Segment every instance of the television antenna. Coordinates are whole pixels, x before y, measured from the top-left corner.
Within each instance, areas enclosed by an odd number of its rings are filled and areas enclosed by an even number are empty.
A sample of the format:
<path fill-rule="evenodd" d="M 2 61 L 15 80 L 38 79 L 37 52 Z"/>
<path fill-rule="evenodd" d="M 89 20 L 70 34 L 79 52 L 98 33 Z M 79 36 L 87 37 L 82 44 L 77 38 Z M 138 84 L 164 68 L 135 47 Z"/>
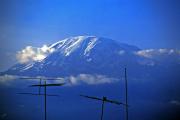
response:
<path fill-rule="evenodd" d="M 128 117 L 128 105 L 127 107 L 128 103 L 128 87 L 127 74 L 127 69 L 125 67 L 125 101 L 126 107 L 125 105 L 126 109 L 126 120 L 130 119 Z"/>
<path fill-rule="evenodd" d="M 85 97 L 91 99 L 102 101 L 101 115 L 101 120 L 103 120 L 104 108 L 104 103 L 106 102 L 118 105 L 122 105 L 127 106 L 126 104 L 116 101 L 107 99 L 107 97 L 100 98 L 89 96 L 84 95 L 80 95 L 80 96 Z"/>
<path fill-rule="evenodd" d="M 51 94 L 47 94 L 46 90 L 47 92 L 47 87 L 49 87 L 62 86 L 66 83 L 59 83 L 47 84 L 46 81 L 49 80 L 64 80 L 61 78 L 52 78 L 38 77 L 22 77 L 19 79 L 31 79 L 40 80 L 39 84 L 31 85 L 29 86 L 32 87 L 38 87 L 38 93 L 17 93 L 20 94 L 31 95 L 40 96 L 44 96 L 44 110 L 45 114 L 44 119 L 47 120 L 47 96 L 59 96 L 57 95 Z M 41 87 L 44 87 L 44 93 L 41 93 Z M 44 84 L 42 84 L 42 80 L 44 80 Z"/>

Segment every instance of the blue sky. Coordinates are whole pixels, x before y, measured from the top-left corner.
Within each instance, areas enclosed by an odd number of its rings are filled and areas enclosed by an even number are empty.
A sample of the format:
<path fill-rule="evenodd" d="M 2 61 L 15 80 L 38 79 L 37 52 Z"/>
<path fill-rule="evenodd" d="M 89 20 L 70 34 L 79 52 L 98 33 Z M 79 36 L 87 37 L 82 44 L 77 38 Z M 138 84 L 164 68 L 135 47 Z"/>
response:
<path fill-rule="evenodd" d="M 141 48 L 179 48 L 180 28 L 179 22 L 180 18 L 180 5 L 178 0 L 75 0 L 7 0 L 1 0 L 0 3 L 0 38 L 1 42 L 0 47 L 0 57 L 3 59 L 0 66 L 2 70 L 6 68 L 16 61 L 11 58 L 17 51 L 23 48 L 28 45 L 35 46 L 42 46 L 42 44 L 50 44 L 55 42 L 59 40 L 70 36 L 87 35 L 92 35 L 111 38 L 112 39 L 130 44 L 135 45 Z"/>
<path fill-rule="evenodd" d="M 0 72 L 5 70 L 16 63 L 16 56 L 17 52 L 23 49 L 27 46 L 31 46 L 40 47 L 44 44 L 51 44 L 67 37 L 83 35 L 92 35 L 110 38 L 118 41 L 137 46 L 142 49 L 161 48 L 167 48 L 180 49 L 180 23 L 180 0 L 0 0 L 0 56 L 1 60 L 0 65 Z M 147 72 L 142 70 L 143 74 L 138 74 L 138 70 L 133 71 L 136 75 L 145 76 L 144 78 L 131 80 L 134 81 L 129 84 L 130 102 L 130 119 L 139 120 L 139 118 L 146 120 L 152 120 L 159 117 L 168 120 L 177 114 L 180 107 L 179 80 L 179 66 L 169 65 L 164 64 L 174 62 L 174 57 L 168 61 L 169 56 L 163 56 L 162 69 L 156 68 L 148 69 Z M 107 95 L 111 98 L 121 100 L 120 92 L 124 93 L 122 84 L 107 84 L 96 86 L 86 85 L 71 87 L 62 87 L 62 89 L 48 89 L 49 93 L 61 94 L 59 99 L 53 98 L 54 99 L 48 98 L 48 112 L 49 118 L 53 117 L 59 119 L 66 119 L 68 120 L 76 118 L 83 119 L 99 119 L 100 106 L 99 102 L 89 101 L 78 96 L 80 93 L 95 96 Z M 0 86 L 1 95 L 0 110 L 0 119 L 7 116 L 7 119 L 24 119 L 43 119 L 43 115 L 42 110 L 43 106 L 42 102 L 43 98 L 39 98 L 30 96 L 17 96 L 15 92 L 26 92 L 28 91 L 37 92 L 37 89 L 27 88 L 21 88 L 22 84 L 28 86 L 32 81 L 26 82 L 28 81 L 11 81 L 13 85 L 18 85 L 15 87 Z M 123 115 L 122 109 L 116 106 L 112 106 L 107 104 L 105 114 L 105 119 L 114 117 L 114 119 L 122 119 Z M 151 51 L 144 51 L 155 56 L 158 50 L 153 50 Z M 152 76 L 148 73 L 152 69 Z M 175 60 L 177 57 L 179 61 L 179 56 L 175 56 Z M 151 76 L 149 79 L 145 77 Z"/>

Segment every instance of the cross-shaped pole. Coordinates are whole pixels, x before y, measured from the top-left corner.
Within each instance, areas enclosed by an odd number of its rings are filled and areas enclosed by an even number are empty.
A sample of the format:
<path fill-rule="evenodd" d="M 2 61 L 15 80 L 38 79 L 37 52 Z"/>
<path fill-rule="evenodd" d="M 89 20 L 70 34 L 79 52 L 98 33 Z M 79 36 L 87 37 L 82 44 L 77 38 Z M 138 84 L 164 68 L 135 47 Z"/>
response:
<path fill-rule="evenodd" d="M 127 106 L 126 104 L 116 101 L 107 99 L 107 97 L 100 98 L 89 96 L 84 95 L 80 95 L 80 96 L 85 97 L 91 99 L 102 101 L 101 115 L 101 120 L 103 120 L 104 108 L 104 103 L 106 102 L 118 105 L 122 105 Z"/>
<path fill-rule="evenodd" d="M 55 78 L 48 78 L 34 77 L 23 77 L 19 79 L 39 79 L 40 80 L 39 84 L 29 86 L 32 87 L 39 87 L 39 89 L 38 94 L 32 93 L 17 93 L 19 94 L 34 95 L 40 96 L 44 96 L 44 106 L 45 118 L 44 116 L 45 120 L 47 120 L 47 96 L 57 96 L 59 95 L 47 94 L 47 87 L 61 86 L 65 84 L 66 83 L 62 83 L 48 84 L 47 85 L 46 80 L 61 80 L 63 79 Z M 44 94 L 41 93 L 41 87 L 44 87 Z M 42 80 L 44 80 L 44 84 L 42 84 Z"/>

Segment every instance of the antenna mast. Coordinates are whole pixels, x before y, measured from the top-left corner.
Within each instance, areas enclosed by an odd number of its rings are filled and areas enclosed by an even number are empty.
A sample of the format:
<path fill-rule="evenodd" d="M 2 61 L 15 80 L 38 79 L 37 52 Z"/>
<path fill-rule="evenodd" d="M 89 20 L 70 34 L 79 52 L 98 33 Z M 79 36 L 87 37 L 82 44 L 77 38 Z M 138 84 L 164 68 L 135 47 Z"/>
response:
<path fill-rule="evenodd" d="M 93 99 L 101 101 L 102 103 L 101 117 L 101 120 L 103 120 L 104 108 L 104 106 L 105 102 L 106 102 L 118 105 L 126 105 L 126 104 L 116 101 L 107 99 L 107 97 L 100 98 L 89 96 L 84 95 L 80 95 L 80 96 L 85 97 L 91 99 Z"/>
<path fill-rule="evenodd" d="M 47 87 L 49 87 L 62 86 L 66 83 L 57 83 L 47 84 L 47 82 L 45 81 L 50 80 L 63 80 L 60 78 L 47 78 L 33 77 L 23 77 L 19 79 L 35 79 L 40 80 L 39 84 L 29 86 L 32 87 L 38 87 L 38 93 L 37 94 L 35 93 L 19 93 L 17 94 L 22 94 L 31 95 L 42 96 L 40 95 L 44 96 L 44 116 L 45 114 L 44 119 L 47 120 L 47 96 L 57 96 L 59 95 L 47 94 Z M 41 93 L 41 87 L 44 87 L 44 93 Z M 44 84 L 42 84 L 42 80 L 44 80 Z"/>
<path fill-rule="evenodd" d="M 127 69 L 125 67 L 125 99 L 126 103 L 125 101 L 126 107 L 126 120 L 128 120 L 128 88 L 127 75 Z"/>
<path fill-rule="evenodd" d="M 47 101 L 46 98 L 47 100 L 46 95 L 46 79 L 44 82 L 45 87 L 44 85 L 44 101 L 45 107 L 44 105 L 45 109 L 44 107 L 45 112 L 44 110 L 45 114 L 45 120 L 47 119 L 47 112 L 46 108 L 47 110 L 46 104 L 47 106 L 46 101 Z"/>

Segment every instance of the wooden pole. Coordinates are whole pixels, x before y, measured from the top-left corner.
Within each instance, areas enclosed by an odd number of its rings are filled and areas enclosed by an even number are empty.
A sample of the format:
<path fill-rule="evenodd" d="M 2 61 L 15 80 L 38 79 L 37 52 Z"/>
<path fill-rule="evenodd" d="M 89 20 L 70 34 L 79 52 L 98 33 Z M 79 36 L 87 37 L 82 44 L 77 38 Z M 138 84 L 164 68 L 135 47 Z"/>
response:
<path fill-rule="evenodd" d="M 39 88 L 39 96 L 41 93 L 41 87 L 40 85 Z M 41 77 L 40 79 L 40 84 L 41 86 Z"/>
<path fill-rule="evenodd" d="M 102 109 L 101 116 L 101 120 L 103 120 L 104 108 L 104 102 L 105 102 L 103 97 L 102 105 Z"/>
<path fill-rule="evenodd" d="M 130 119 L 128 117 L 128 88 L 127 75 L 127 69 L 125 67 L 125 89 L 126 103 L 126 120 Z"/>
<path fill-rule="evenodd" d="M 46 108 L 47 110 L 46 105 L 46 79 L 45 81 L 44 84 L 45 82 L 44 91 L 44 98 L 45 96 L 44 100 L 45 108 L 44 107 L 45 113 L 45 120 L 47 119 L 47 113 Z"/>

